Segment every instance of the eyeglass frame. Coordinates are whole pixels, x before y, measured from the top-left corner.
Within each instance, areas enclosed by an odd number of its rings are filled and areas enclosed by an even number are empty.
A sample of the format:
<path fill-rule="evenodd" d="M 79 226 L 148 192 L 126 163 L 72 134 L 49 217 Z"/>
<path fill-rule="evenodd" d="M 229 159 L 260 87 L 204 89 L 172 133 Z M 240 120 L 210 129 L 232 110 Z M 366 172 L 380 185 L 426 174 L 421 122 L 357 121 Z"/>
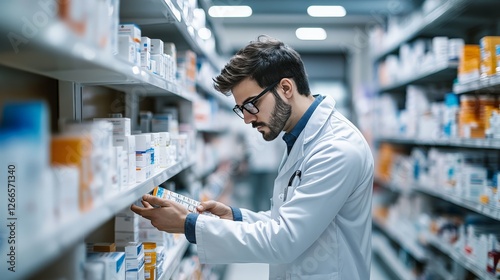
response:
<path fill-rule="evenodd" d="M 244 114 L 243 109 L 247 111 L 249 113 L 253 115 L 257 115 L 260 111 L 258 107 L 256 106 L 255 102 L 265 94 L 273 89 L 282 79 L 280 79 L 267 87 L 260 93 L 258 95 L 251 99 L 245 102 L 240 106 L 236 104 L 233 108 L 233 112 L 237 115 L 242 119 L 244 119 Z M 255 114 L 245 107 L 248 104 L 251 104 L 256 110 Z"/>

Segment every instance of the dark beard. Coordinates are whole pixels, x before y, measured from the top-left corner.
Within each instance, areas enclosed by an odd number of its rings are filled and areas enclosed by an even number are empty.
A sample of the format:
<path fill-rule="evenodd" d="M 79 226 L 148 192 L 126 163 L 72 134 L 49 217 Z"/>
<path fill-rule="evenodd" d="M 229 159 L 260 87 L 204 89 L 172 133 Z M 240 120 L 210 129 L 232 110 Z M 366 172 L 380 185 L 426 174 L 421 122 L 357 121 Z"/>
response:
<path fill-rule="evenodd" d="M 284 127 L 291 114 L 291 106 L 287 104 L 282 100 L 278 94 L 273 91 L 273 95 L 275 99 L 276 104 L 273 111 L 268 125 L 270 132 L 268 133 L 263 133 L 264 140 L 269 141 L 274 140 L 280 134 Z"/>

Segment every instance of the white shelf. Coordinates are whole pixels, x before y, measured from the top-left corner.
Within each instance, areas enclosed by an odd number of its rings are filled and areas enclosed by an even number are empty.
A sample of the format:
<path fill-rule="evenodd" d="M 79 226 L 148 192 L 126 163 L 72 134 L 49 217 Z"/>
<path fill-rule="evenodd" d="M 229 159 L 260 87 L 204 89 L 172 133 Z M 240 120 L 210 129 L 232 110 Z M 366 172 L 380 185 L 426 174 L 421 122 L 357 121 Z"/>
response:
<path fill-rule="evenodd" d="M 25 44 L 21 44 L 15 48 L 4 39 L 0 44 L 0 64 L 13 68 L 60 80 L 74 82 L 86 85 L 101 85 L 120 90 L 145 95 L 170 95 L 177 96 L 190 100 L 189 96 L 183 94 L 176 83 L 165 79 L 117 57 L 110 52 L 102 50 L 91 45 L 68 28 L 66 24 L 51 17 L 47 24 L 37 30 L 37 35 L 32 38 Z M 23 25 L 17 23 L 17 18 L 28 17 L 38 11 L 28 9 L 20 11 L 18 6 L 11 6 L 12 14 L 18 14 L 15 19 L 0 11 L 0 17 L 4 16 L 0 21 L 0 30 L 6 33 L 23 34 Z"/>
<path fill-rule="evenodd" d="M 401 91 L 405 91 L 407 85 L 412 84 L 419 84 L 437 82 L 450 81 L 450 86 L 452 81 L 456 76 L 457 72 L 458 62 L 449 61 L 445 61 L 426 68 L 422 68 L 411 76 L 401 80 L 402 81 L 397 81 L 389 85 L 383 86 L 379 89 L 382 92 Z"/>
<path fill-rule="evenodd" d="M 219 92 L 202 82 L 197 82 L 197 87 L 202 91 L 210 96 L 214 97 L 218 102 L 220 104 L 225 108 L 231 110 L 233 109 L 234 105 L 235 105 L 234 100 L 231 96 L 226 96 L 223 94 Z"/>
<path fill-rule="evenodd" d="M 435 236 L 428 233 L 425 237 L 427 242 L 438 249 L 446 255 L 453 259 L 456 262 L 474 274 L 481 279 L 486 280 L 492 280 L 496 278 L 488 273 L 485 268 L 482 269 L 475 264 L 472 259 L 459 252 L 450 245 L 440 240 Z"/>
<path fill-rule="evenodd" d="M 373 219 L 374 224 L 383 231 L 403 248 L 407 251 L 417 260 L 424 263 L 427 259 L 427 254 L 425 249 L 417 241 L 416 234 L 406 231 L 398 231 L 394 230 L 390 227 L 381 222 L 376 219 Z M 401 230 L 404 226 L 400 226 L 399 229 Z M 415 238 L 411 238 L 411 235 L 415 236 Z"/>
<path fill-rule="evenodd" d="M 162 273 L 158 275 L 158 279 L 163 280 L 169 280 L 178 267 L 183 256 L 190 244 L 182 235 L 173 247 L 166 251 L 165 255 L 165 259 L 162 266 L 161 272 Z"/>
<path fill-rule="evenodd" d="M 453 86 L 453 90 L 456 94 L 460 94 L 476 92 L 489 93 L 500 93 L 500 74 L 497 74 L 490 77 L 472 81 L 465 83 L 460 84 L 456 84 Z"/>
<path fill-rule="evenodd" d="M 440 188 L 437 186 L 433 186 L 427 187 L 422 185 L 416 184 L 412 184 L 409 189 L 417 191 L 428 194 L 441 199 L 452 203 L 463 208 L 465 208 L 493 219 L 500 221 L 500 208 L 489 205 L 485 205 L 480 203 L 465 199 L 465 198 L 450 194 L 436 190 Z M 405 191 L 398 186 L 394 184 L 390 183 L 381 183 L 384 187 L 392 191 L 397 192 L 401 192 Z"/>
<path fill-rule="evenodd" d="M 378 141 L 387 142 L 398 144 L 413 145 L 438 146 L 450 147 L 467 148 L 490 149 L 500 149 L 500 139 L 465 139 L 461 138 L 447 139 L 421 139 L 398 137 L 382 137 L 377 139 Z"/>
<path fill-rule="evenodd" d="M 402 44 L 407 42 L 432 29 L 437 27 L 442 23 L 449 19 L 453 18 L 466 6 L 467 2 L 472 2 L 467 0 L 448 0 L 432 11 L 423 16 L 420 22 L 413 23 L 405 28 L 406 30 L 402 31 L 401 30 L 397 36 L 391 36 L 389 43 L 381 47 L 381 49 L 373 54 L 373 60 L 378 60 L 391 53 L 395 52 Z M 387 35 L 385 39 L 389 39 Z"/>
<path fill-rule="evenodd" d="M 435 190 L 437 188 L 433 188 L 421 186 L 416 185 L 418 186 L 414 186 L 414 189 L 421 192 L 426 193 L 439 198 L 446 201 L 451 202 L 456 205 L 464 208 L 472 210 L 478 213 L 496 220 L 500 221 L 500 208 L 495 207 L 481 204 L 477 202 L 471 201 L 464 198 L 453 195 L 440 192 Z"/>
<path fill-rule="evenodd" d="M 406 268 L 404 266 L 398 258 L 396 252 L 391 248 L 386 239 L 378 234 L 372 234 L 372 248 L 373 252 L 379 255 L 389 267 L 391 267 L 394 273 L 402 280 L 412 280 L 416 279 L 414 275 Z"/>
<path fill-rule="evenodd" d="M 214 50 L 210 50 L 206 43 L 198 36 L 192 27 L 187 24 L 181 12 L 171 0 L 147 0 L 143 1 L 129 0 L 121 0 L 120 9 L 120 14 L 122 19 L 127 22 L 133 22 L 147 29 L 151 28 L 155 34 L 166 34 L 162 31 L 174 29 L 176 33 L 180 34 L 191 50 L 204 57 L 209 61 L 211 65 L 217 69 L 221 68 L 223 65 L 218 55 Z M 166 41 L 172 41 L 171 37 L 170 39 L 157 37 Z"/>
<path fill-rule="evenodd" d="M 31 244 L 23 244 L 24 248 L 30 248 L 19 251 L 20 260 L 18 264 L 24 268 L 16 272 L 15 276 L 19 279 L 23 279 L 54 260 L 77 242 L 82 241 L 87 235 L 114 216 L 120 211 L 132 204 L 143 195 L 149 192 L 156 186 L 169 179 L 181 171 L 194 163 L 192 160 L 184 160 L 158 172 L 146 181 L 132 185 L 126 190 L 106 198 L 105 201 L 97 205 L 91 210 L 82 214 L 70 221 L 54 229 L 53 232 L 42 238 L 33 239 Z"/>

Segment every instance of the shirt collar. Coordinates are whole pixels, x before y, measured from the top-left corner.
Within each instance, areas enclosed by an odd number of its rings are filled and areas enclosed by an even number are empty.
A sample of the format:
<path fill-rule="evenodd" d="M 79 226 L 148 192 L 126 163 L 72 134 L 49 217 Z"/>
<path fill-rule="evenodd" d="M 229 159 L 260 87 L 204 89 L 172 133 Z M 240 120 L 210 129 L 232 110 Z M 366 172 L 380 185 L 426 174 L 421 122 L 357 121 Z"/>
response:
<path fill-rule="evenodd" d="M 308 121 L 317 107 L 324 98 L 323 96 L 319 95 L 314 95 L 315 99 L 311 105 L 306 111 L 295 126 L 289 133 L 285 133 L 282 138 L 286 143 L 287 147 L 287 153 L 289 154 L 292 148 L 298 137 L 305 127 Z"/>

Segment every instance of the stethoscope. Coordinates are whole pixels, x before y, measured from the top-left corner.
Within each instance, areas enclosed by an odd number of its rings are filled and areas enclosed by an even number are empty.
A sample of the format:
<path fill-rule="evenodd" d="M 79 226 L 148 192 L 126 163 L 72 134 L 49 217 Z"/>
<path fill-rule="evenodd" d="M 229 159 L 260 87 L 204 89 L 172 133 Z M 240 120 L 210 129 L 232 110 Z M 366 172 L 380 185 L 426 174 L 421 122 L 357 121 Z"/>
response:
<path fill-rule="evenodd" d="M 292 175 L 289 180 L 288 184 L 284 191 L 283 196 L 283 201 L 284 203 L 287 199 L 289 189 L 291 188 L 295 179 L 296 178 L 301 179 L 301 170 L 296 170 Z"/>

